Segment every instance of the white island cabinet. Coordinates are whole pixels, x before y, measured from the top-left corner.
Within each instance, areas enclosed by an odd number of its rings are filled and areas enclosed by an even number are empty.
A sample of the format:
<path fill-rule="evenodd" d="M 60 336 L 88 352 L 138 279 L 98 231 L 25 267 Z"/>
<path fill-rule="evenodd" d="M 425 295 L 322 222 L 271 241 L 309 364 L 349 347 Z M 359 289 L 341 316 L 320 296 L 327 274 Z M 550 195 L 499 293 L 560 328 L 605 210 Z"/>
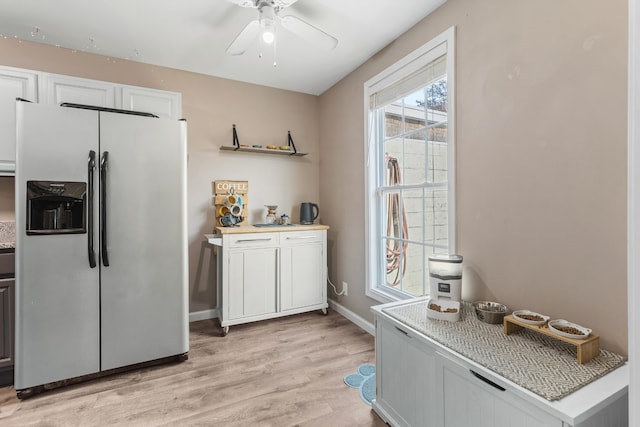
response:
<path fill-rule="evenodd" d="M 264 227 L 246 226 L 225 228 L 218 226 L 216 235 L 205 235 L 209 243 L 218 247 L 217 260 L 217 288 L 219 319 L 225 335 L 229 331 L 229 326 L 315 310 L 322 310 L 325 314 L 328 306 L 326 286 L 327 278 L 327 264 L 326 235 L 328 226 L 320 225 L 289 225 Z"/>
<path fill-rule="evenodd" d="M 291 310 L 298 310 L 307 307 L 326 307 L 327 302 L 326 295 L 326 230 L 308 230 L 306 231 L 280 233 L 280 310 L 284 313 Z"/>
<path fill-rule="evenodd" d="M 624 365 L 601 378 L 556 401 L 549 401 L 525 389 L 439 343 L 383 311 L 386 307 L 395 307 L 417 301 L 413 300 L 386 304 L 373 307 L 376 327 L 376 397 L 372 404 L 374 410 L 391 426 L 450 427 L 627 427 L 628 423 L 628 365 Z"/>
<path fill-rule="evenodd" d="M 221 270 L 224 274 L 223 283 L 226 283 L 226 293 L 223 287 L 223 300 L 225 304 L 223 310 L 225 319 L 231 322 L 241 322 L 245 319 L 274 315 L 277 310 L 277 304 L 278 274 L 277 270 L 279 233 L 267 233 L 261 234 L 251 233 L 249 234 L 236 234 L 228 236 L 229 247 L 223 249 L 227 269 L 224 265 Z"/>

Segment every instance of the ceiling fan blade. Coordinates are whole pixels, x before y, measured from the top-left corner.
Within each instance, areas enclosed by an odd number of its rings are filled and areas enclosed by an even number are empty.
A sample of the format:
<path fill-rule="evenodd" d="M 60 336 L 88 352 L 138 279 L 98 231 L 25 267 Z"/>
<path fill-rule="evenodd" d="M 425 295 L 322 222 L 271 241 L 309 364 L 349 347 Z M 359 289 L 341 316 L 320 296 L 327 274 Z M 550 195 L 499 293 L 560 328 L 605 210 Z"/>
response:
<path fill-rule="evenodd" d="M 229 2 L 238 5 L 242 7 L 250 7 L 255 8 L 256 6 L 256 4 L 254 0 L 226 0 Z"/>
<path fill-rule="evenodd" d="M 290 6 L 298 1 L 299 0 L 274 0 L 274 6 L 280 9 L 283 9 Z M 239 1 L 241 0 L 237 0 Z"/>
<path fill-rule="evenodd" d="M 260 29 L 259 20 L 254 20 L 249 23 L 236 37 L 228 47 L 226 50 L 227 53 L 231 55 L 242 55 L 247 49 L 250 45 L 257 42 L 258 37 Z"/>
<path fill-rule="evenodd" d="M 282 16 L 281 21 L 283 27 L 288 30 L 306 40 L 326 50 L 332 50 L 339 44 L 337 39 L 316 27 L 292 15 Z"/>
<path fill-rule="evenodd" d="M 257 8 L 261 3 L 265 3 L 267 5 L 272 5 L 274 8 L 283 9 L 293 4 L 299 0 L 257 0 L 259 1 L 253 0 L 226 0 L 229 2 L 238 5 L 242 7 L 246 7 Z"/>

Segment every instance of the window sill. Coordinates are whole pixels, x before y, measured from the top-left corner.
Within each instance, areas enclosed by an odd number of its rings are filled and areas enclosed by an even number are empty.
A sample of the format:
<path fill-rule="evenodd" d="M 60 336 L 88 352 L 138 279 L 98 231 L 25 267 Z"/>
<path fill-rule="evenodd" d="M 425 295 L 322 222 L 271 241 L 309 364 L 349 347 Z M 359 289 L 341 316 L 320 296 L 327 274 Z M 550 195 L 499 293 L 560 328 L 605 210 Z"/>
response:
<path fill-rule="evenodd" d="M 381 303 L 385 303 L 398 301 L 406 299 L 414 298 L 415 297 L 398 291 L 388 292 L 384 291 L 379 288 L 372 288 L 368 287 L 365 293 L 365 295 Z"/>

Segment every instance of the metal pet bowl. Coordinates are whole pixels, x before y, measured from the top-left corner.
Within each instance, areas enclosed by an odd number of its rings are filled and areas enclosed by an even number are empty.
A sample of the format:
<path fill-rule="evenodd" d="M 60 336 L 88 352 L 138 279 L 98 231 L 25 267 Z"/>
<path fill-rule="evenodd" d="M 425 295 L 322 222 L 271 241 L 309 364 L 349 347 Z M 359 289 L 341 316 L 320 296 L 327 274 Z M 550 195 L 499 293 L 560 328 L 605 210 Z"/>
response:
<path fill-rule="evenodd" d="M 494 324 L 498 324 L 503 323 L 504 318 L 508 313 L 508 307 L 502 304 L 496 302 L 486 301 L 479 301 L 473 303 L 474 308 L 478 319 L 486 323 Z"/>

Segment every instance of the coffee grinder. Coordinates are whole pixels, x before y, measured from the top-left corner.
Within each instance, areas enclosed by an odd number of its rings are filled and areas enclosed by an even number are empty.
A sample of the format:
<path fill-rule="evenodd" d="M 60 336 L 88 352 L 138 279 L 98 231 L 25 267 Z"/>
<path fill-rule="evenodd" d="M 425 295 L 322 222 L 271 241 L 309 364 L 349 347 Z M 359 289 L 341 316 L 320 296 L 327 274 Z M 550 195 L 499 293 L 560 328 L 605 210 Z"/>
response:
<path fill-rule="evenodd" d="M 435 319 L 455 321 L 459 319 L 460 311 L 463 258 L 461 255 L 447 254 L 440 254 L 428 256 L 429 278 L 430 291 L 429 298 L 427 316 Z"/>

